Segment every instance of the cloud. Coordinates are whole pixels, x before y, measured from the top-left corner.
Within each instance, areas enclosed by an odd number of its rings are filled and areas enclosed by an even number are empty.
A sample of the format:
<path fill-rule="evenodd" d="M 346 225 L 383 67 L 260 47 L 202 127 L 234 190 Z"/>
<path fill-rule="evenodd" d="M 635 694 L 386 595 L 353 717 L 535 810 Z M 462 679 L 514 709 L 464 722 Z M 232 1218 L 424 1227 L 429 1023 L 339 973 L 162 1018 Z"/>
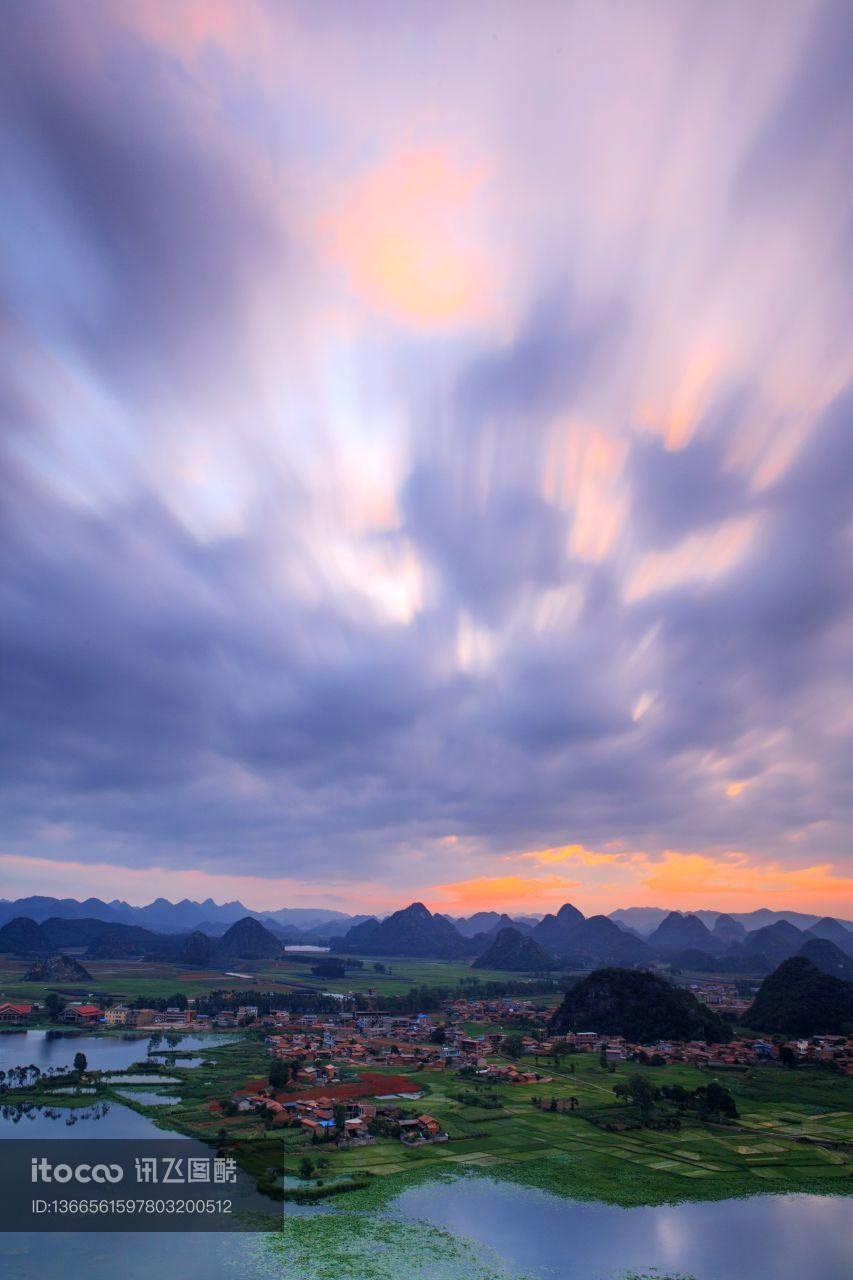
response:
<path fill-rule="evenodd" d="M 727 898 L 799 894 L 826 909 L 846 886 L 853 620 L 849 222 L 853 206 L 840 159 L 849 136 L 845 6 L 786 6 L 768 32 L 759 10 L 651 7 L 641 16 L 604 5 L 545 6 L 536 25 L 507 12 L 490 24 L 456 6 L 436 5 L 426 41 L 422 15 L 375 6 L 353 15 L 259 0 L 234 13 L 214 0 L 87 11 L 48 0 L 38 21 L 25 4 L 10 6 L 3 52 L 4 161 L 0 174 L 0 370 L 4 715 L 2 846 L 8 856 L 132 877 L 241 876 L 289 896 L 374 895 L 388 907 L 433 886 L 439 901 L 550 905 L 565 892 L 602 906 L 645 894 L 710 893 L 716 866 Z M 697 34 L 685 61 L 683 21 Z"/>
<path fill-rule="evenodd" d="M 745 854 L 735 853 L 718 858 L 668 851 L 657 866 L 648 866 L 642 884 L 651 894 L 664 894 L 668 900 L 694 904 L 707 901 L 724 904 L 728 901 L 742 903 L 752 900 L 756 907 L 769 901 L 805 910 L 823 910 L 823 904 L 832 902 L 837 913 L 849 915 L 853 901 L 853 877 L 841 874 L 833 864 L 789 868 L 773 862 L 757 864 Z"/>

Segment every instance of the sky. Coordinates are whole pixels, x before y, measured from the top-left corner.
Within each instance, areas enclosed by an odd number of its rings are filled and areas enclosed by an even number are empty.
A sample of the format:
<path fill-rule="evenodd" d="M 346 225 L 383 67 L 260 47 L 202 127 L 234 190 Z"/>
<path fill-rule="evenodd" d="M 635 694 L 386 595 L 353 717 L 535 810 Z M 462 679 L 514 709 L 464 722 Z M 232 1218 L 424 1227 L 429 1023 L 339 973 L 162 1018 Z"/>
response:
<path fill-rule="evenodd" d="M 853 916 L 853 398 L 853 186 L 853 10 L 847 1 L 721 0 L 418 4 L 208 0 L 5 0 L 0 58 L 0 520 L 3 699 L 0 894 L 241 899 L 253 908 L 304 905 L 384 911 L 418 898 L 437 910 L 552 910 L 569 899 L 587 913 L 635 904 L 740 910 L 769 905 Z"/>

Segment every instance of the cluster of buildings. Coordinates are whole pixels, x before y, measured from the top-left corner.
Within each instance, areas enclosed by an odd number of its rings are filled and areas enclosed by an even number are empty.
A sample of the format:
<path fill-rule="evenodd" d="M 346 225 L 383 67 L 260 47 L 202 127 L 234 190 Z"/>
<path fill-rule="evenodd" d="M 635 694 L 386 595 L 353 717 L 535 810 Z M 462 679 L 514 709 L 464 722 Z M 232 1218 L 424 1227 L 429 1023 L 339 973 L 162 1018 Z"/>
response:
<path fill-rule="evenodd" d="M 743 989 L 742 985 L 732 979 L 709 977 L 684 985 L 694 996 L 713 1010 L 723 1015 L 729 1015 L 736 1020 L 737 1015 L 745 1012 L 752 1002 L 758 983 L 750 984 L 748 990 Z"/>
<path fill-rule="evenodd" d="M 104 1008 L 86 1001 L 73 1001 L 66 1006 L 59 1017 L 63 1022 L 84 1026 L 99 1025 L 145 1029 L 185 1028 L 191 1025 L 195 1030 L 228 1028 L 250 1025 L 258 1019 L 258 1006 L 240 1006 L 235 1010 L 226 1010 L 214 1016 L 198 1013 L 191 1007 L 184 1008 L 171 1007 L 164 1010 L 131 1007 L 119 1004 Z M 0 1002 L 0 1024 L 24 1024 L 45 1014 L 44 1008 L 40 1003 L 20 1002 Z"/>
<path fill-rule="evenodd" d="M 256 1092 L 234 1096 L 229 1104 L 237 1114 L 253 1113 L 271 1122 L 272 1127 L 297 1126 L 316 1142 L 333 1140 L 339 1145 L 355 1146 L 372 1144 L 375 1140 L 370 1128 L 372 1121 L 385 1120 L 388 1131 L 395 1133 L 405 1145 L 411 1145 L 448 1140 L 438 1120 L 427 1114 L 409 1118 L 395 1102 L 367 1101 L 360 1098 L 342 1098 L 338 1096 L 285 1097 L 277 1099 L 273 1088 L 265 1088 Z M 421 1095 L 413 1092 L 412 1099 Z"/>
<path fill-rule="evenodd" d="M 618 1036 L 607 1036 L 592 1030 L 554 1036 L 548 1029 L 549 1011 L 521 998 L 503 997 L 490 1000 L 462 998 L 445 1003 L 438 1020 L 426 1014 L 360 1013 L 343 1008 L 332 1014 L 293 1014 L 278 1010 L 262 1016 L 255 1005 L 238 1005 L 212 1016 L 196 1012 L 191 1000 L 186 1008 L 134 1008 L 120 1003 L 106 1008 L 81 1000 L 70 1002 L 61 1013 L 61 1021 L 81 1026 L 101 1025 L 155 1030 L 192 1028 L 196 1030 L 263 1026 L 272 1055 L 292 1065 L 294 1085 L 311 1088 L 339 1081 L 337 1063 L 353 1066 L 376 1066 L 435 1071 L 460 1068 L 501 1081 L 524 1083 L 543 1082 L 540 1072 L 493 1060 L 507 1036 L 525 1027 L 522 1043 L 524 1055 L 534 1059 L 586 1052 L 602 1055 L 609 1061 L 673 1062 L 713 1068 L 744 1067 L 779 1058 L 817 1064 L 833 1063 L 840 1071 L 853 1076 L 853 1036 L 818 1036 L 792 1040 L 783 1046 L 759 1037 L 745 1037 L 712 1046 L 703 1041 L 662 1041 L 642 1045 Z M 713 978 L 690 987 L 705 1004 L 735 1012 L 749 1004 L 749 996 L 739 996 L 734 982 Z M 0 1004 L 0 1024 L 25 1024 L 43 1014 L 43 1007 L 36 1002 L 8 1001 Z M 474 1036 L 465 1030 L 471 1024 L 500 1025 L 501 1030 Z"/>

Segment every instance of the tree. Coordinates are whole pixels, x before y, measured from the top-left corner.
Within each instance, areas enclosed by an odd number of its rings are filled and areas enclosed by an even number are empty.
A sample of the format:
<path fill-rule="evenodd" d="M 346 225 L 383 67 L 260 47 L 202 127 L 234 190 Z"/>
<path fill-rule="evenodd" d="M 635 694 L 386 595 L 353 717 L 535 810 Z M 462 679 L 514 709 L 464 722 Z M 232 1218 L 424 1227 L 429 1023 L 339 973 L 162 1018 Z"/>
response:
<path fill-rule="evenodd" d="M 737 1119 L 738 1113 L 735 1099 L 728 1089 L 717 1082 L 713 1081 L 706 1086 L 696 1090 L 697 1097 L 704 1094 L 704 1108 L 710 1113 Z"/>
<path fill-rule="evenodd" d="M 340 1138 L 345 1134 L 346 1112 L 346 1108 L 344 1104 L 336 1101 L 333 1106 L 333 1111 L 334 1125 L 336 1137 Z"/>
<path fill-rule="evenodd" d="M 299 1163 L 298 1170 L 299 1176 L 302 1180 L 306 1181 L 312 1178 L 315 1168 L 313 1160 L 307 1156 L 303 1156 Z"/>
<path fill-rule="evenodd" d="M 658 1097 L 660 1091 L 639 1073 L 634 1073 L 627 1082 L 628 1093 L 632 1102 L 636 1106 L 644 1120 L 648 1119 L 653 1109 L 653 1104 Z"/>
<path fill-rule="evenodd" d="M 786 1067 L 792 1069 L 796 1068 L 798 1064 L 797 1056 L 788 1044 L 783 1044 L 779 1050 L 779 1059 L 781 1064 Z"/>
<path fill-rule="evenodd" d="M 430 1036 L 430 1042 L 434 1044 L 441 1045 L 445 1043 L 447 1038 L 445 1027 L 439 1025 L 435 1027 Z"/>
<path fill-rule="evenodd" d="M 268 1074 L 269 1084 L 274 1088 L 285 1088 L 289 1081 L 291 1069 L 289 1063 L 279 1059 L 273 1059 L 270 1066 Z"/>
<path fill-rule="evenodd" d="M 54 992 L 50 992 L 46 995 L 44 1003 L 46 1011 L 51 1020 L 57 1021 L 65 1006 L 65 999 L 58 993 Z"/>
<path fill-rule="evenodd" d="M 502 1052 L 508 1057 L 515 1060 L 521 1057 L 524 1051 L 523 1040 L 520 1035 L 512 1035 L 505 1038 L 502 1045 Z"/>
<path fill-rule="evenodd" d="M 87 1059 L 85 1055 L 82 1051 L 78 1051 L 75 1055 L 73 1063 L 74 1069 L 78 1076 L 82 1076 L 87 1071 Z"/>

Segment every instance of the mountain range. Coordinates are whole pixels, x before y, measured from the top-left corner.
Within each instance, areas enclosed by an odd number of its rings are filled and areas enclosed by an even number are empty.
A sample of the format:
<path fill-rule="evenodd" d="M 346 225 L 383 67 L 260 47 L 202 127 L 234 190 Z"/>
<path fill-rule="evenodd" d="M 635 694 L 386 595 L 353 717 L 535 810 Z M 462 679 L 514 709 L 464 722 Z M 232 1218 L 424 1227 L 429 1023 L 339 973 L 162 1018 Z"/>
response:
<path fill-rule="evenodd" d="M 321 909 L 286 909 L 256 913 L 237 903 L 155 901 L 145 907 L 130 907 L 127 903 L 35 897 L 0 903 L 0 952 L 37 957 L 63 950 L 82 950 L 91 959 L 150 955 L 201 967 L 231 958 L 261 959 L 281 956 L 285 944 L 323 942 L 337 952 L 356 955 L 430 957 L 452 960 L 480 960 L 481 967 L 542 970 L 603 964 L 642 967 L 657 959 L 686 970 L 767 974 L 792 956 L 803 955 L 826 974 L 847 979 L 853 964 L 853 926 L 833 918 L 762 909 L 744 915 L 704 912 L 635 915 L 653 909 L 640 908 L 587 917 L 570 902 L 540 919 L 528 916 L 515 919 L 504 913 L 482 912 L 455 921 L 416 902 L 385 917 L 347 916 L 337 911 L 318 921 Z"/>
<path fill-rule="evenodd" d="M 335 936 L 366 917 L 323 908 L 284 908 L 256 913 L 237 900 L 219 905 L 209 898 L 201 902 L 186 899 L 173 903 L 161 897 L 144 906 L 137 907 L 120 900 L 104 901 L 95 897 L 81 901 L 36 895 L 15 900 L 0 899 L 0 926 L 17 917 L 25 917 L 38 922 L 51 918 L 100 920 L 107 923 L 135 925 L 163 933 L 181 933 L 197 929 L 212 935 L 223 933 L 233 923 L 247 917 L 255 918 L 268 927 L 310 941 L 310 935 Z"/>

